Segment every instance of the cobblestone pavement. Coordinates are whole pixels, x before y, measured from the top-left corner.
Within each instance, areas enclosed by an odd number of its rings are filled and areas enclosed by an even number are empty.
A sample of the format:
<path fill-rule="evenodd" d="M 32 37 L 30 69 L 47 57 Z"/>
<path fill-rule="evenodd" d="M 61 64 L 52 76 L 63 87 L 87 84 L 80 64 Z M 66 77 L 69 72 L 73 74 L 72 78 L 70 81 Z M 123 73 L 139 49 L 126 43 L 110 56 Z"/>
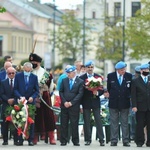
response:
<path fill-rule="evenodd" d="M 82 137 L 80 137 L 80 146 L 74 146 L 70 140 L 70 143 L 65 146 L 60 146 L 60 143 L 57 139 L 57 143 L 56 145 L 52 145 L 44 143 L 44 141 L 41 141 L 37 143 L 39 144 L 32 146 L 28 146 L 28 142 L 26 141 L 24 141 L 24 145 L 22 146 L 17 146 L 13 145 L 13 141 L 12 139 L 8 141 L 9 143 L 9 145 L 5 146 L 2 145 L 2 139 L 0 139 L 0 150 L 6 149 L 13 150 L 43 150 L 41 149 L 46 150 L 51 150 L 49 149 L 59 150 L 73 150 L 77 149 L 82 150 L 88 150 L 86 149 L 91 150 L 89 149 L 94 150 L 92 149 L 97 150 L 120 150 L 124 149 L 128 150 L 126 149 L 132 150 L 139 149 L 133 141 L 130 144 L 132 145 L 129 147 L 125 147 L 123 146 L 121 141 L 118 142 L 118 146 L 113 147 L 109 145 L 111 144 L 109 143 L 104 145 L 106 146 L 102 147 L 100 146 L 98 141 L 96 141 L 95 134 L 95 129 L 94 129 L 92 137 L 92 142 L 90 146 L 85 146 L 84 143 L 84 138 Z M 144 144 L 142 148 L 147 149 L 149 148 L 145 146 Z M 80 128 L 80 132 L 81 134 L 81 130 Z"/>

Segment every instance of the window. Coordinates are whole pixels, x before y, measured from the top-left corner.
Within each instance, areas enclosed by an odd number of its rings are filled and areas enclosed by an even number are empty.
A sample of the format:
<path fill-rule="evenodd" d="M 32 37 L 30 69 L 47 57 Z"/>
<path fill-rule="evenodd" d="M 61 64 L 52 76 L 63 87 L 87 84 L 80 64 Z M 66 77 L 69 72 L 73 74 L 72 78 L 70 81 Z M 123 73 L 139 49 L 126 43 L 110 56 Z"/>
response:
<path fill-rule="evenodd" d="M 2 56 L 2 52 L 3 44 L 2 46 L 3 42 L 3 36 L 0 36 L 0 56 Z"/>
<path fill-rule="evenodd" d="M 114 5 L 114 16 L 116 17 L 120 17 L 121 15 L 121 3 L 119 2 L 115 2 Z"/>
<path fill-rule="evenodd" d="M 132 17 L 135 17 L 135 15 L 138 9 L 139 11 L 141 8 L 141 3 L 139 2 L 132 2 Z"/>
<path fill-rule="evenodd" d="M 96 17 L 96 12 L 94 10 L 92 13 L 92 19 L 95 19 Z"/>

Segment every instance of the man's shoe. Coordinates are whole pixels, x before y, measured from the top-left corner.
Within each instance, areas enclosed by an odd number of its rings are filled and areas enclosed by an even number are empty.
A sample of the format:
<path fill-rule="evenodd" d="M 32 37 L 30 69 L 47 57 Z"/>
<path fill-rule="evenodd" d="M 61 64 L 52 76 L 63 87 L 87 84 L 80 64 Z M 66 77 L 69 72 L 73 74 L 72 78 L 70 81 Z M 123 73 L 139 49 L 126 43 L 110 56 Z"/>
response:
<path fill-rule="evenodd" d="M 80 146 L 80 144 L 78 143 L 74 143 L 74 146 Z"/>
<path fill-rule="evenodd" d="M 123 142 L 123 146 L 130 147 L 130 146 L 129 142 L 125 142 L 124 144 Z"/>
<path fill-rule="evenodd" d="M 66 143 L 62 143 L 59 145 L 63 146 L 66 146 Z"/>
<path fill-rule="evenodd" d="M 87 146 L 91 144 L 91 142 L 90 141 L 86 141 L 85 144 Z"/>
<path fill-rule="evenodd" d="M 14 142 L 14 145 L 17 145 L 18 143 L 19 142 Z"/>
<path fill-rule="evenodd" d="M 2 145 L 8 145 L 8 142 L 3 142 Z"/>
<path fill-rule="evenodd" d="M 137 144 L 137 147 L 142 147 L 142 144 Z"/>
<path fill-rule="evenodd" d="M 100 146 L 105 146 L 104 142 L 102 142 L 104 141 L 100 142 Z"/>
<path fill-rule="evenodd" d="M 23 144 L 24 143 L 20 142 L 15 143 L 18 145 L 16 146 L 23 146 Z"/>
<path fill-rule="evenodd" d="M 33 142 L 29 142 L 28 145 L 30 146 L 34 146 Z"/>
<path fill-rule="evenodd" d="M 111 145 L 109 146 L 117 146 L 117 143 L 115 142 L 111 142 Z"/>

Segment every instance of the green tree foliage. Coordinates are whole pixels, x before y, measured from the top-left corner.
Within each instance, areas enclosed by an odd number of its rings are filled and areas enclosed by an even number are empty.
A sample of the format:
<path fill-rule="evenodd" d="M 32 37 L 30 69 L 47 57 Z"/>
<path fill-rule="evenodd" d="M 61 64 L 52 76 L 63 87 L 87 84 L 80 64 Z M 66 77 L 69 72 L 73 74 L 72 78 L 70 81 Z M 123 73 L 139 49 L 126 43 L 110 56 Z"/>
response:
<path fill-rule="evenodd" d="M 83 36 L 82 23 L 76 19 L 74 13 L 72 12 L 68 12 L 70 13 L 65 14 L 62 18 L 63 23 L 60 26 L 57 32 L 56 33 L 56 48 L 60 49 L 59 50 L 59 54 L 64 57 L 63 58 L 65 61 L 65 59 L 72 60 L 73 63 L 77 58 L 82 59 L 81 55 L 82 53 L 82 46 Z M 88 45 L 91 40 L 86 36 L 85 46 L 86 45 Z M 88 28 L 86 28 L 86 32 L 89 32 Z M 88 49 L 85 50 L 88 51 Z"/>
<path fill-rule="evenodd" d="M 104 30 L 99 35 L 99 39 L 97 47 L 97 59 L 101 60 L 105 60 L 108 59 L 113 61 L 114 63 L 117 62 L 117 61 L 122 59 L 122 44 L 123 40 L 122 31 L 122 26 L 120 25 L 121 26 L 116 26 L 116 22 L 113 22 L 113 25 L 110 25 L 108 20 L 106 18 L 106 24 Z"/>
<path fill-rule="evenodd" d="M 131 58 L 139 59 L 144 58 L 149 58 L 150 56 L 150 1 L 148 0 L 141 0 L 142 9 L 136 13 L 136 17 L 132 17 L 127 23 L 126 30 L 126 41 L 127 41 L 129 46 L 132 50 L 130 54 Z"/>
<path fill-rule="evenodd" d="M 6 9 L 4 7 L 0 6 L 0 13 L 6 12 Z"/>

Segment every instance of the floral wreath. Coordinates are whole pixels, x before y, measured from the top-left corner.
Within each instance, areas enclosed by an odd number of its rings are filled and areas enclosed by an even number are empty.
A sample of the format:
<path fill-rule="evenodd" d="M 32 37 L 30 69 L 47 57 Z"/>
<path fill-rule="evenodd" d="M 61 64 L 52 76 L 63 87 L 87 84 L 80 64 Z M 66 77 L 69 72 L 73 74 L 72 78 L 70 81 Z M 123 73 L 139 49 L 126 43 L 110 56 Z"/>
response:
<path fill-rule="evenodd" d="M 21 97 L 21 98 L 22 99 L 18 100 L 18 104 L 13 106 L 8 106 L 6 109 L 5 116 L 6 114 L 6 121 L 12 122 L 13 125 L 17 130 L 19 137 L 22 134 L 25 139 L 26 137 L 26 140 L 29 136 L 29 131 L 30 125 L 34 123 L 35 110 L 36 110 L 35 106 L 31 104 L 27 104 L 27 99 L 26 101 L 25 97 Z"/>

